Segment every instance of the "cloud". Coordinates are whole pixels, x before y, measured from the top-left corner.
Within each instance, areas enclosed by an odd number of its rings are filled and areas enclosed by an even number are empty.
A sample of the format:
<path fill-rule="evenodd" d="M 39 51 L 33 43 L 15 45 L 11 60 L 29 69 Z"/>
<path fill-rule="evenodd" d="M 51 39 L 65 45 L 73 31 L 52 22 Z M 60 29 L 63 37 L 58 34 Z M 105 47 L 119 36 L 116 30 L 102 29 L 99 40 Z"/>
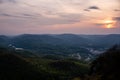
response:
<path fill-rule="evenodd" d="M 71 13 L 67 14 L 63 13 L 65 14 L 59 14 L 60 17 L 67 20 L 75 22 L 79 22 L 82 17 L 81 14 L 73 14 Z"/>
<path fill-rule="evenodd" d="M 113 23 L 94 23 L 94 25 L 98 26 L 102 26 L 111 24 Z"/>
<path fill-rule="evenodd" d="M 19 26 L 21 23 L 21 19 L 22 19 L 26 20 L 29 22 L 36 23 L 34 24 L 41 25 L 48 25 L 63 24 L 70 24 L 75 23 L 80 21 L 80 15 L 76 14 L 63 14 L 59 15 L 59 18 L 49 17 L 47 17 L 43 15 L 38 14 L 40 15 L 36 14 L 29 14 L 25 13 L 19 14 L 13 14 L 15 15 L 11 14 L 13 15 L 6 13 L 1 13 L 0 16 L 3 17 L 7 17 L 5 18 L 6 20 L 4 23 L 7 21 L 9 23 L 11 23 L 11 21 L 13 21 L 15 18 L 17 22 L 18 21 L 17 25 L 18 24 Z M 12 23 L 12 24 L 16 24 L 16 22 L 15 21 L 13 22 Z M 23 20 L 22 21 L 22 23 L 29 24 L 25 22 L 23 22 Z"/>
<path fill-rule="evenodd" d="M 113 20 L 120 21 L 120 17 L 113 17 Z"/>
<path fill-rule="evenodd" d="M 21 15 L 28 17 L 33 17 L 34 15 L 24 13 Z"/>
<path fill-rule="evenodd" d="M 91 6 L 87 9 L 92 9 L 99 10 L 100 8 L 96 6 Z"/>
<path fill-rule="evenodd" d="M 84 11 L 88 11 L 88 12 L 92 10 L 100 10 L 100 8 L 96 6 L 89 6 L 88 8 L 84 9 Z"/>
<path fill-rule="evenodd" d="M 20 16 L 13 15 L 5 13 L 1 13 L 0 16 L 7 17 L 17 17 L 15 18 L 19 17 L 20 19 Z"/>
<path fill-rule="evenodd" d="M 87 12 L 91 11 L 88 9 L 84 9 L 84 11 L 89 11 Z"/>
<path fill-rule="evenodd" d="M 15 0 L 0 0 L 0 3 L 6 3 L 7 2 L 14 3 L 18 2 Z"/>
<path fill-rule="evenodd" d="M 1 13 L 0 16 L 8 17 L 9 19 L 9 17 L 20 18 L 33 18 L 35 16 L 28 14 L 20 14 L 22 15 L 15 14 L 17 15 L 13 14 L 14 15 L 6 13 Z"/>
<path fill-rule="evenodd" d="M 113 24 L 113 22 L 108 22 L 110 23 L 94 23 L 95 25 L 100 26 L 106 25 Z"/>
<path fill-rule="evenodd" d="M 11 15 L 9 14 L 3 13 L 1 14 L 0 15 L 2 16 L 6 16 L 11 17 Z"/>
<path fill-rule="evenodd" d="M 42 28 L 47 26 L 48 28 L 48 30 L 57 25 L 57 27 L 61 28 L 61 25 L 68 25 L 68 29 L 71 25 L 73 28 L 79 25 L 79 27 L 84 27 L 87 25 L 89 26 L 85 28 L 91 29 L 89 28 L 91 25 L 90 23 L 96 22 L 97 19 L 100 19 L 110 15 L 113 15 L 114 18 L 114 16 L 112 12 L 108 10 L 112 10 L 117 9 L 116 11 L 120 10 L 118 9 L 120 8 L 116 7 L 118 3 L 114 0 L 110 0 L 110 3 L 108 3 L 108 0 L 105 0 L 103 5 L 102 1 L 103 2 L 102 0 L 65 0 L 0 0 L 0 30 L 3 31 L 5 30 L 1 29 L 5 27 L 3 26 L 6 26 L 5 32 L 6 30 L 6 32 L 10 30 L 7 28 L 15 28 L 17 33 L 19 27 L 22 29 L 26 28 L 26 30 L 31 28 L 31 30 L 34 29 L 33 33 L 34 32 L 36 32 L 36 30 L 41 30 L 42 32 Z M 100 11 L 102 8 L 104 15 L 101 15 L 101 12 L 89 12 L 93 10 L 97 11 Z M 102 24 L 95 24 L 98 25 L 104 25 Z M 73 30 L 72 28 L 71 31 Z M 80 30 L 83 31 L 85 30 Z M 13 31 L 15 31 L 14 29 Z M 85 12 L 86 11 L 88 12 Z M 39 28 L 36 28 L 37 27 Z"/>
<path fill-rule="evenodd" d="M 119 9 L 115 9 L 114 11 L 120 11 Z"/>
<path fill-rule="evenodd" d="M 37 6 L 24 2 L 21 4 L 23 4 L 30 7 L 37 8 Z"/>

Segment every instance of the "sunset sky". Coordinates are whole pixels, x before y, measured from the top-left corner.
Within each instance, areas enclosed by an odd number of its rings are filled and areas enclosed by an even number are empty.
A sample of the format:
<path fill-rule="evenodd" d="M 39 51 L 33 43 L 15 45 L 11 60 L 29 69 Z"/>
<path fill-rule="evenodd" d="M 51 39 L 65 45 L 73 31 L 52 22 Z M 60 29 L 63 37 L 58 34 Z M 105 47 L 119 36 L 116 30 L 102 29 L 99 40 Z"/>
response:
<path fill-rule="evenodd" d="M 120 0 L 0 0 L 0 35 L 7 35 L 26 34 L 60 34 L 64 33 L 83 34 L 120 34 Z"/>

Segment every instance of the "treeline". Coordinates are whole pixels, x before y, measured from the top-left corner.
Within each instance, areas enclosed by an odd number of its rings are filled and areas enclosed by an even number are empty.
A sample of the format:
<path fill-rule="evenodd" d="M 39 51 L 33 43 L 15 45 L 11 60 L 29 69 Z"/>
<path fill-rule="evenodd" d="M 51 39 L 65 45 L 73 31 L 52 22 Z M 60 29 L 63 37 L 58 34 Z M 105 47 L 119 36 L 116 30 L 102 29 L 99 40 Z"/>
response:
<path fill-rule="evenodd" d="M 119 63 L 120 59 L 120 45 L 116 45 L 114 46 L 107 51 L 101 55 L 95 60 L 91 63 L 90 74 L 89 72 L 89 77 L 86 79 L 84 80 L 120 80 L 120 61 Z"/>

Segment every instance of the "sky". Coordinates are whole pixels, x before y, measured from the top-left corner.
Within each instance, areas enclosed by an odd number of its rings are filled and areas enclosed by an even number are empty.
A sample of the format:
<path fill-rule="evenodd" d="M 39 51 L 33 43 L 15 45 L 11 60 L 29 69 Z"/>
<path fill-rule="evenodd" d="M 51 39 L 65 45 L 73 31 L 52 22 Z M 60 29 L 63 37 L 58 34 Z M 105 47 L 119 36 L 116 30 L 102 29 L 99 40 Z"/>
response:
<path fill-rule="evenodd" d="M 0 35 L 9 35 L 28 34 L 61 34 L 65 33 L 82 34 L 120 34 L 120 0 L 0 0 Z"/>

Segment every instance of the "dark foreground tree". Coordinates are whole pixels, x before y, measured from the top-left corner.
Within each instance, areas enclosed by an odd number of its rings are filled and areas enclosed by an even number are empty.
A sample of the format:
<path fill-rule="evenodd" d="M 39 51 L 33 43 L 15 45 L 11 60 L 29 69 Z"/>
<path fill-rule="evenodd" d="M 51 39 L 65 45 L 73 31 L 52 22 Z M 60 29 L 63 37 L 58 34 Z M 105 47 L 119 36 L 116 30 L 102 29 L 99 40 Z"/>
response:
<path fill-rule="evenodd" d="M 111 48 L 107 51 L 104 53 L 98 58 L 92 62 L 91 70 L 90 75 L 92 76 L 87 80 L 120 80 L 120 61 L 119 63 L 120 59 L 120 46 L 117 45 Z"/>
<path fill-rule="evenodd" d="M 0 55 L 0 80 L 36 80 L 40 79 L 36 76 L 38 76 L 38 72 L 34 70 L 32 66 L 29 65 L 29 64 L 19 57 L 12 54 L 4 54 Z"/>

